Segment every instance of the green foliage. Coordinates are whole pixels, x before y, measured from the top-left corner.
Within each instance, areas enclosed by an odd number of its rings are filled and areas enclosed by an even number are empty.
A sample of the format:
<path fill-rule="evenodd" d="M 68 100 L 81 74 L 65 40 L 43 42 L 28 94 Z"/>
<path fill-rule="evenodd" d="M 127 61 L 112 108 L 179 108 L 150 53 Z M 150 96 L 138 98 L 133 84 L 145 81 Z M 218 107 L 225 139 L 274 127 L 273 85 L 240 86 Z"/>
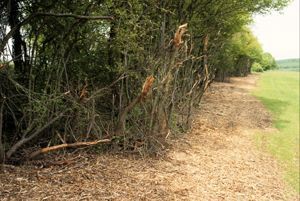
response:
<path fill-rule="evenodd" d="M 269 53 L 264 53 L 262 56 L 261 62 L 260 62 L 264 70 L 265 71 L 273 69 L 276 69 L 277 67 L 276 61 L 275 60 L 271 54 Z"/>
<path fill-rule="evenodd" d="M 267 72 L 263 74 L 258 84 L 258 88 L 254 93 L 264 104 L 272 112 L 275 126 L 279 130 L 272 133 L 258 134 L 259 142 L 267 145 L 267 149 L 277 158 L 282 162 L 282 166 L 286 172 L 287 181 L 293 186 L 293 188 L 299 192 L 299 72 L 287 72 L 273 71 L 271 72 Z"/>
<path fill-rule="evenodd" d="M 247 56 L 249 58 L 252 60 L 259 60 L 263 52 L 262 48 L 260 44 L 257 39 L 248 28 L 244 28 L 242 31 L 235 34 L 232 39 L 232 42 L 236 50 L 235 50 L 238 54 Z"/>
<path fill-rule="evenodd" d="M 264 70 L 262 66 L 260 66 L 262 65 L 256 62 L 254 63 L 253 63 L 251 68 L 253 72 L 263 72 Z"/>
<path fill-rule="evenodd" d="M 12 147 L 19 144 L 26 135 L 23 130 L 31 130 L 33 126 L 51 123 L 46 132 L 40 132 L 39 137 L 34 137 L 37 142 L 59 142 L 60 138 L 57 133 L 61 133 L 68 142 L 94 140 L 105 137 L 114 138 L 120 126 L 128 147 L 134 147 L 135 141 L 142 141 L 152 150 L 162 145 L 167 133 L 189 127 L 192 107 L 199 103 L 204 92 L 216 76 L 220 75 L 224 78 L 231 75 L 247 76 L 253 62 L 258 62 L 265 68 L 271 68 L 273 61 L 269 55 L 262 56 L 263 52 L 257 40 L 246 27 L 250 22 L 253 14 L 281 8 L 287 4 L 286 0 L 250 0 L 232 1 L 191 0 L 183 1 L 136 0 L 122 1 L 105 0 L 59 1 L 53 0 L 36 2 L 28 0 L 11 0 L 0 3 L 1 25 L 1 37 L 0 50 L 11 56 L 1 56 L 7 64 L 12 57 L 15 71 L 8 81 L 0 83 L 1 94 L 10 100 L 9 106 L 1 96 L 0 105 L 4 105 L 4 127 L 11 130 L 5 130 L 4 137 Z M 154 76 L 155 80 L 147 98 L 141 96 L 141 90 L 147 76 Z M 179 26 L 188 22 L 187 32 L 180 37 Z M 53 123 L 54 116 L 63 113 L 59 122 Z M 107 18 L 94 19 L 89 16 L 112 16 Z M 14 38 L 12 48 L 8 42 L 8 38 Z M 10 26 L 11 34 L 6 33 L 6 26 Z M 15 150 L 27 147 L 22 145 Z M 4 151 L 9 152 L 10 146 Z"/>
<path fill-rule="evenodd" d="M 245 76 L 250 73 L 251 69 L 254 63 L 257 63 L 253 66 L 257 67 L 257 71 L 262 68 L 261 61 L 264 54 L 261 46 L 257 39 L 247 27 L 242 27 L 239 32 L 232 35 L 232 37 L 227 40 L 222 48 L 223 52 L 219 56 L 219 63 L 220 61 L 219 68 L 220 68 L 219 72 L 225 72 L 229 75 L 241 76 Z M 261 66 L 256 66 L 259 64 Z"/>

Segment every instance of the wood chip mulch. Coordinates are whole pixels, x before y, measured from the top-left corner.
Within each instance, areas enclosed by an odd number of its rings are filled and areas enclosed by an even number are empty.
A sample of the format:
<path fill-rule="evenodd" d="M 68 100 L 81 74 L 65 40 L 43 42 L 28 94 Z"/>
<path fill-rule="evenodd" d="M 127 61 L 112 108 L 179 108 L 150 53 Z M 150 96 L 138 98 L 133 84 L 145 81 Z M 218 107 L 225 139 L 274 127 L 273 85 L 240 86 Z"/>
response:
<path fill-rule="evenodd" d="M 205 95 L 204 100 L 200 108 L 196 113 L 191 131 L 182 138 L 173 141 L 173 145 L 164 157 L 154 158 L 146 158 L 105 154 L 101 155 L 89 155 L 84 153 L 67 155 L 63 158 L 52 160 L 56 163 L 45 165 L 26 165 L 17 167 L 8 165 L 2 166 L 0 170 L 0 201 L 13 200 L 114 200 L 122 201 L 137 200 L 185 200 L 192 201 L 251 200 L 255 201 L 288 200 L 299 200 L 299 196 L 284 182 L 283 174 L 278 164 L 271 156 L 257 148 L 253 141 L 253 134 L 259 130 L 266 130 L 271 129 L 271 117 L 262 104 L 248 93 L 255 85 L 258 76 L 252 75 L 246 78 L 235 78 L 229 83 L 214 83 Z"/>

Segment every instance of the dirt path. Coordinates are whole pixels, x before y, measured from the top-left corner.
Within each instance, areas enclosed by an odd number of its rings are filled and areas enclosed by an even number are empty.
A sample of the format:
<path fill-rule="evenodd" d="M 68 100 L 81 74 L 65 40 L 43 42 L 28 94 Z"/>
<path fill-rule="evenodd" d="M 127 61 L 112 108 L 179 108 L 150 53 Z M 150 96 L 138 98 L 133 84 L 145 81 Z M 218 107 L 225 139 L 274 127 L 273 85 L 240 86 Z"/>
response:
<path fill-rule="evenodd" d="M 255 86 L 256 76 L 250 76 L 246 78 L 234 78 L 231 83 L 215 83 L 206 94 L 200 110 L 195 118 L 192 130 L 183 138 L 176 141 L 174 146 L 164 159 L 136 159 L 117 156 L 77 156 L 76 163 L 62 166 L 54 166 L 47 168 L 27 168 L 5 167 L 0 176 L 0 200 L 118 200 L 122 201 L 131 200 L 190 200 L 194 201 L 223 200 L 267 200 L 298 200 L 296 196 L 289 194 L 290 190 L 283 181 L 282 174 L 275 161 L 267 154 L 258 151 L 253 142 L 253 131 L 260 129 L 270 129 L 271 122 L 270 117 L 260 102 L 248 94 L 249 90 Z"/>

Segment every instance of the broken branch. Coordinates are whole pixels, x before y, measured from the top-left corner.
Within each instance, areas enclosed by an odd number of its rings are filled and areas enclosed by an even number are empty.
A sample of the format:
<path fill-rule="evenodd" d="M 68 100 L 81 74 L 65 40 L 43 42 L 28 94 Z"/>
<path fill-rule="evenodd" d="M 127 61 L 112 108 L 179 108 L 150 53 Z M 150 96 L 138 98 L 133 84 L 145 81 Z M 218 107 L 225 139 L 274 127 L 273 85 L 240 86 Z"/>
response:
<path fill-rule="evenodd" d="M 179 48 L 182 43 L 183 43 L 182 38 L 183 34 L 187 31 L 187 28 L 188 24 L 186 24 L 188 23 L 184 24 L 178 27 L 178 28 L 174 36 L 174 37 L 173 41 L 176 48 Z"/>
<path fill-rule="evenodd" d="M 89 146 L 96 145 L 102 143 L 108 143 L 112 141 L 109 139 L 104 139 L 102 140 L 95 141 L 89 142 L 79 142 L 68 144 L 67 143 L 53 146 L 49 147 L 43 148 L 34 152 L 30 154 L 29 158 L 31 159 L 36 157 L 37 156 L 41 154 L 44 154 L 49 152 L 58 150 L 66 148 L 74 148 L 84 146 Z"/>
<path fill-rule="evenodd" d="M 121 113 L 117 127 L 116 131 L 115 132 L 117 136 L 119 136 L 123 134 L 125 129 L 125 123 L 126 117 L 129 111 L 131 110 L 145 98 L 152 87 L 152 86 L 155 79 L 152 75 L 147 77 L 143 85 L 140 95 L 135 98 Z"/>

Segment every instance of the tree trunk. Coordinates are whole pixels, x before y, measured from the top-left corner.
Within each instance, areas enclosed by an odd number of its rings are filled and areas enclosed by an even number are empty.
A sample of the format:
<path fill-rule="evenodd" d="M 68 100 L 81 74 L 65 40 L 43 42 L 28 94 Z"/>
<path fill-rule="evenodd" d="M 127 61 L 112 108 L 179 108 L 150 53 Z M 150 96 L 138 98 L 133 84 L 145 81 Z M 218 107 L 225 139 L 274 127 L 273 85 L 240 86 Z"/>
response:
<path fill-rule="evenodd" d="M 2 103 L 0 110 L 0 163 L 4 162 L 5 158 L 5 152 L 4 145 L 2 141 L 3 124 L 3 113 L 4 103 Z"/>
<path fill-rule="evenodd" d="M 22 43 L 24 47 L 24 42 L 23 42 L 19 26 L 16 31 L 14 33 L 12 37 L 13 39 L 13 56 L 12 54 L 14 65 L 15 71 L 21 83 L 25 83 L 26 72 L 25 65 L 23 59 Z M 8 15 L 8 19 L 11 30 L 12 29 L 17 26 L 20 22 L 20 13 L 19 9 L 18 0 L 10 0 L 8 4 L 8 11 L 9 9 Z"/>

